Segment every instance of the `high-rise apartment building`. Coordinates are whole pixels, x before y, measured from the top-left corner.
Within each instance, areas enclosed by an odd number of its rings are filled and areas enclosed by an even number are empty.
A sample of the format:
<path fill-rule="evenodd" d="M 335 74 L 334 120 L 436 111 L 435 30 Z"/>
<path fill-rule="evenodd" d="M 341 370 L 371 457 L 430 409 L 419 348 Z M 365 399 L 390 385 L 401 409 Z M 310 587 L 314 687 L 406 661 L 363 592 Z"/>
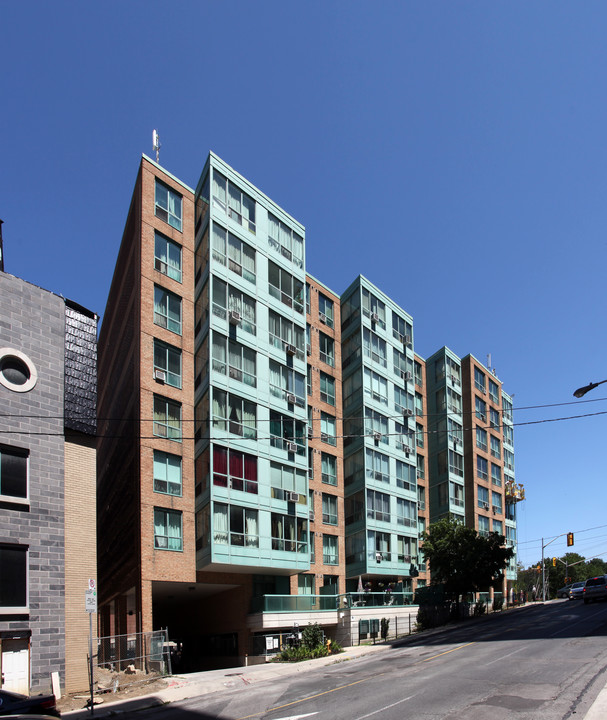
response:
<path fill-rule="evenodd" d="M 357 614 L 384 602 L 396 612 L 412 601 L 415 589 L 430 579 L 420 551 L 419 537 L 434 517 L 451 510 L 466 520 L 463 504 L 434 509 L 437 416 L 435 366 L 414 353 L 412 316 L 361 275 L 340 296 L 305 272 L 305 227 L 212 152 L 194 191 L 144 155 L 141 163 L 100 334 L 99 479 L 101 628 L 104 635 L 168 627 L 171 638 L 182 642 L 185 668 L 235 664 L 281 642 L 280 637 L 294 626 L 317 620 L 329 636 L 352 640 Z M 458 456 L 464 457 L 461 406 Z M 463 474 L 453 478 L 464 496 Z"/>

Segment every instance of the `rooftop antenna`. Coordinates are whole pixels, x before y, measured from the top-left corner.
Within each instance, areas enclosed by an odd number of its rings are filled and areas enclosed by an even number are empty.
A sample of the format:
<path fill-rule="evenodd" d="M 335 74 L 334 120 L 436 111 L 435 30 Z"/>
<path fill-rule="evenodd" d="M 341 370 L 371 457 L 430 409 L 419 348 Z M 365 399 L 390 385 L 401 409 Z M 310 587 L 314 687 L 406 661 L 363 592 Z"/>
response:
<path fill-rule="evenodd" d="M 158 131 L 155 128 L 153 131 L 153 150 L 155 151 L 156 155 L 156 161 L 158 164 L 159 160 L 159 152 L 161 145 L 159 139 Z"/>

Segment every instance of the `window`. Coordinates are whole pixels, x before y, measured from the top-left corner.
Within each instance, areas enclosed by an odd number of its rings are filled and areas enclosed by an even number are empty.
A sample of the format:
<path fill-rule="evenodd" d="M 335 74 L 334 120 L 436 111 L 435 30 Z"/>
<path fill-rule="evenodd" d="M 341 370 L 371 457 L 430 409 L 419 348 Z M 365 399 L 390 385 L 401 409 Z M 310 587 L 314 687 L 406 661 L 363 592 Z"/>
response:
<path fill-rule="evenodd" d="M 367 479 L 388 484 L 390 483 L 390 478 L 389 457 L 382 453 L 366 448 L 366 475 Z"/>
<path fill-rule="evenodd" d="M 483 429 L 477 426 L 475 429 L 476 437 L 476 446 L 480 449 L 486 452 L 488 448 L 487 443 L 487 432 Z"/>
<path fill-rule="evenodd" d="M 28 496 L 28 451 L 2 446 L 0 446 L 0 496 L 27 500 Z"/>
<path fill-rule="evenodd" d="M 423 387 L 423 374 L 422 365 L 418 361 L 414 361 L 414 372 L 415 384 L 418 386 Z"/>
<path fill-rule="evenodd" d="M 452 450 L 449 450 L 449 471 L 454 474 L 463 477 L 464 472 L 463 469 L 463 457 L 457 453 Z"/>
<path fill-rule="evenodd" d="M 391 561 L 390 542 L 390 533 L 369 530 L 367 533 L 368 551 L 368 559 L 372 562 Z"/>
<path fill-rule="evenodd" d="M 385 319 L 386 315 L 385 304 L 373 295 L 364 287 L 362 290 L 362 307 L 364 316 L 370 318 L 372 322 L 378 325 L 385 330 L 386 326 Z"/>
<path fill-rule="evenodd" d="M 271 261 L 269 261 L 268 266 L 269 294 L 281 302 L 289 307 L 293 307 L 296 311 L 304 313 L 303 282 L 292 275 Z"/>
<path fill-rule="evenodd" d="M 230 218 L 254 234 L 256 233 L 255 214 L 255 201 L 245 193 L 240 190 L 240 188 L 215 169 L 213 169 L 213 198 L 217 205 L 228 214 Z"/>
<path fill-rule="evenodd" d="M 320 374 L 320 400 L 334 406 L 336 405 L 335 394 L 335 378 L 321 371 Z"/>
<path fill-rule="evenodd" d="M 413 336 L 412 333 L 412 327 L 411 323 L 405 320 L 392 311 L 392 321 L 393 337 L 405 345 L 411 345 Z M 421 382 L 417 384 L 421 384 Z"/>
<path fill-rule="evenodd" d="M 326 413 L 321 412 L 321 440 L 332 445 L 337 445 L 336 434 L 336 418 Z"/>
<path fill-rule="evenodd" d="M 305 285 L 305 292 L 306 312 L 307 314 L 311 314 L 310 292 L 310 286 L 307 282 Z"/>
<path fill-rule="evenodd" d="M 475 388 L 481 392 L 485 394 L 486 388 L 485 381 L 486 383 L 485 375 L 478 367 L 474 367 L 474 378 Z"/>
<path fill-rule="evenodd" d="M 447 428 L 448 440 L 454 447 L 463 444 L 463 429 L 461 425 L 455 420 L 451 418 L 447 418 Z"/>
<path fill-rule="evenodd" d="M 291 552 L 307 553 L 308 521 L 302 518 L 284 515 L 272 512 L 271 517 L 272 550 Z"/>
<path fill-rule="evenodd" d="M 269 245 L 275 252 L 279 253 L 288 260 L 292 261 L 297 267 L 303 268 L 303 259 L 304 255 L 303 244 L 303 237 L 282 222 L 271 213 L 268 213 L 268 241 Z"/>
<path fill-rule="evenodd" d="M 231 393 L 213 388 L 213 403 L 212 410 L 214 427 L 224 431 L 247 438 L 256 439 L 256 404 Z"/>
<path fill-rule="evenodd" d="M 450 482 L 450 504 L 458 508 L 464 508 L 464 488 L 459 484 L 454 482 Z"/>
<path fill-rule="evenodd" d="M 491 477 L 492 483 L 500 487 L 502 483 L 501 472 L 501 467 L 495 463 L 491 463 Z"/>
<path fill-rule="evenodd" d="M 416 422 L 416 446 L 422 448 L 424 447 L 425 436 L 424 429 L 422 425 Z"/>
<path fill-rule="evenodd" d="M 488 480 L 488 461 L 484 458 L 480 456 L 477 456 L 477 475 L 480 479 L 484 480 Z"/>
<path fill-rule="evenodd" d="M 424 456 L 417 453 L 416 457 L 417 465 L 417 479 L 425 479 L 425 461 Z"/>
<path fill-rule="evenodd" d="M 386 342 L 377 335 L 366 328 L 363 328 L 363 350 L 364 356 L 369 358 L 374 362 L 383 367 L 387 367 Z"/>
<path fill-rule="evenodd" d="M 323 523 L 333 525 L 337 525 L 338 520 L 337 515 L 337 497 L 323 493 L 322 496 L 322 507 Z"/>
<path fill-rule="evenodd" d="M 477 486 L 477 503 L 478 507 L 485 510 L 489 510 L 489 491 L 485 488 L 481 486 Z"/>
<path fill-rule="evenodd" d="M 435 362 L 435 381 L 438 382 L 445 378 L 445 357 L 440 357 Z"/>
<path fill-rule="evenodd" d="M 258 509 L 245 508 L 235 505 L 228 505 L 221 503 L 214 503 L 213 526 L 215 544 L 229 544 L 233 546 L 242 547 L 259 548 Z"/>
<path fill-rule="evenodd" d="M 480 397 L 475 397 L 475 411 L 476 417 L 482 421 L 482 422 L 486 422 L 486 403 Z"/>
<path fill-rule="evenodd" d="M 212 255 L 214 260 L 255 285 L 256 279 L 255 250 L 217 223 L 213 223 L 212 246 Z"/>
<path fill-rule="evenodd" d="M 494 436 L 490 436 L 491 454 L 494 457 L 499 459 L 501 456 L 501 449 L 500 440 Z"/>
<path fill-rule="evenodd" d="M 319 332 L 319 344 L 320 360 L 334 368 L 335 365 L 334 340 L 322 332 Z"/>
<path fill-rule="evenodd" d="M 319 318 L 321 322 L 332 328 L 334 327 L 334 302 L 321 293 L 319 293 Z"/>
<path fill-rule="evenodd" d="M 156 179 L 155 190 L 155 215 L 171 226 L 180 231 L 182 230 L 182 196 L 177 193 Z"/>
<path fill-rule="evenodd" d="M 503 417 L 507 420 L 512 421 L 513 417 L 513 408 L 511 400 L 502 395 L 502 399 Z"/>
<path fill-rule="evenodd" d="M 227 319 L 227 311 L 237 313 L 239 318 L 238 323 L 241 329 L 253 335 L 256 335 L 256 311 L 255 300 L 246 294 L 234 288 L 215 276 L 213 280 L 212 311 L 215 316 L 223 320 Z"/>
<path fill-rule="evenodd" d="M 405 379 L 405 377 L 413 377 L 413 361 L 397 349 L 393 348 L 393 372 L 397 377 Z"/>
<path fill-rule="evenodd" d="M 300 496 L 297 501 L 300 504 L 306 504 L 307 500 L 306 494 L 307 486 L 306 475 L 304 471 L 296 469 L 292 466 L 271 462 L 270 469 L 271 496 L 276 499 L 293 501 L 290 496 L 290 493 L 296 493 Z"/>
<path fill-rule="evenodd" d="M 491 496 L 492 494 L 492 509 L 494 513 L 498 514 L 502 514 L 502 495 L 498 492 L 492 491 Z"/>
<path fill-rule="evenodd" d="M 493 380 L 489 379 L 488 382 L 489 390 L 489 394 L 491 401 L 497 405 L 499 405 L 499 386 Z"/>
<path fill-rule="evenodd" d="M 368 407 L 365 407 L 365 435 L 375 440 L 376 438 L 376 433 L 381 434 L 377 441 L 388 446 L 389 442 L 388 429 L 388 419 L 384 416 Z"/>
<path fill-rule="evenodd" d="M 258 493 L 257 459 L 255 456 L 219 446 L 213 444 L 213 485 L 254 494 Z"/>
<path fill-rule="evenodd" d="M 417 510 L 416 503 L 408 500 L 396 497 L 396 524 L 412 528 L 417 526 Z"/>
<path fill-rule="evenodd" d="M 445 359 L 446 359 L 446 367 L 447 373 L 451 382 L 455 386 L 461 386 L 461 372 L 459 363 L 447 355 Z"/>
<path fill-rule="evenodd" d="M 321 462 L 322 482 L 328 484 L 336 486 L 337 484 L 337 458 L 324 452 L 321 455 Z"/>
<path fill-rule="evenodd" d="M 418 502 L 418 506 L 419 510 L 425 510 L 426 506 L 426 494 L 424 486 L 418 486 L 417 490 Z"/>
<path fill-rule="evenodd" d="M 461 414 L 462 408 L 462 404 L 461 395 L 448 386 L 447 389 L 447 408 L 449 412 L 454 413 Z"/>
<path fill-rule="evenodd" d="M 407 411 L 411 411 L 413 414 L 413 403 L 414 405 L 413 395 L 409 394 L 404 388 L 394 385 L 394 407 L 396 411 L 402 414 L 408 414 Z"/>
<path fill-rule="evenodd" d="M 271 410 L 270 413 L 270 443 L 272 447 L 279 448 L 290 452 L 294 452 L 299 455 L 305 456 L 305 424 L 301 421 Z M 294 450 L 290 447 L 294 444 L 297 446 Z"/>
<path fill-rule="evenodd" d="M 504 466 L 509 470 L 514 471 L 514 454 L 510 451 L 504 448 Z"/>
<path fill-rule="evenodd" d="M 272 346 L 284 351 L 285 347 L 293 345 L 296 349 L 296 357 L 301 360 L 305 360 L 305 350 L 304 329 L 283 317 L 270 309 L 269 314 L 269 341 Z"/>
<path fill-rule="evenodd" d="M 207 172 L 202 183 L 200 184 L 196 194 L 195 203 L 195 228 L 196 234 L 208 216 L 210 193 L 210 173 Z"/>
<path fill-rule="evenodd" d="M 509 425 L 505 424 L 502 426 L 503 434 L 503 443 L 513 446 L 513 428 Z"/>
<path fill-rule="evenodd" d="M 154 291 L 154 323 L 175 333 L 181 335 L 182 330 L 181 323 L 181 298 L 174 294 L 156 285 Z"/>
<path fill-rule="evenodd" d="M 339 562 L 338 557 L 338 540 L 337 536 L 323 534 L 323 564 L 328 565 L 338 565 Z"/>
<path fill-rule="evenodd" d="M 224 375 L 229 375 L 230 379 L 243 383 L 251 387 L 256 387 L 256 355 L 255 351 L 222 335 L 213 331 L 212 354 L 212 369 Z"/>
<path fill-rule="evenodd" d="M 478 515 L 478 530 L 479 534 L 484 536 L 488 535 L 489 531 L 489 518 L 481 515 Z"/>
<path fill-rule="evenodd" d="M 499 534 L 499 535 L 503 535 L 503 525 L 501 521 L 493 519 L 493 532 L 495 532 Z"/>
<path fill-rule="evenodd" d="M 490 408 L 490 424 L 492 428 L 499 429 L 501 424 L 500 421 L 500 415 L 499 411 L 493 408 Z"/>
<path fill-rule="evenodd" d="M 301 406 L 305 406 L 305 376 L 296 372 L 292 369 L 282 365 L 271 359 L 269 363 L 270 375 L 270 393 L 275 397 L 291 402 L 294 399 L 288 397 L 293 394 L 295 403 Z"/>
<path fill-rule="evenodd" d="M 164 452 L 154 450 L 153 463 L 153 484 L 155 492 L 178 496 L 182 496 L 182 464 L 181 457 Z"/>
<path fill-rule="evenodd" d="M 300 573 L 298 576 L 298 595 L 315 595 L 315 578 L 314 574 L 308 573 L 309 574 Z"/>
<path fill-rule="evenodd" d="M 307 368 L 306 387 L 307 395 L 310 396 L 312 395 L 312 369 L 310 364 L 307 364 Z"/>
<path fill-rule="evenodd" d="M 397 561 L 400 563 L 410 563 L 417 560 L 417 543 L 415 538 L 397 535 Z M 419 580 L 418 582 L 418 588 L 419 586 Z"/>
<path fill-rule="evenodd" d="M 157 372 L 164 373 L 163 379 L 166 384 L 177 388 L 181 388 L 181 350 L 166 344 L 154 338 L 154 365 L 155 377 Z"/>
<path fill-rule="evenodd" d="M 182 532 L 182 512 L 160 508 L 154 508 L 154 548 L 164 550 L 179 551 L 183 551 Z"/>
<path fill-rule="evenodd" d="M 388 494 L 368 489 L 366 494 L 367 496 L 367 518 L 378 521 L 386 522 L 390 522 L 390 497 Z"/>
<path fill-rule="evenodd" d="M 416 492 L 416 467 L 407 463 L 396 460 L 396 486 L 411 492 Z"/>
<path fill-rule="evenodd" d="M 0 549 L 0 576 L 3 580 L 0 584 L 0 613 L 23 613 L 28 611 L 28 546 L 1 544 Z"/>
<path fill-rule="evenodd" d="M 420 393 L 416 392 L 414 397 L 415 413 L 417 417 L 423 417 L 424 412 L 423 409 L 423 397 Z"/>
<path fill-rule="evenodd" d="M 408 426 L 395 421 L 395 433 L 394 437 L 395 443 L 395 447 L 406 454 L 407 456 L 411 453 L 415 452 L 414 443 L 414 433 L 410 430 Z"/>
<path fill-rule="evenodd" d="M 155 269 L 180 283 L 182 280 L 182 253 L 181 246 L 171 240 L 158 232 L 155 232 Z"/>
<path fill-rule="evenodd" d="M 366 367 L 364 369 L 364 392 L 366 396 L 384 405 L 388 405 L 388 384 L 386 379 Z M 350 377 L 359 377 L 359 373 L 355 373 L 355 376 Z"/>
<path fill-rule="evenodd" d="M 181 408 L 180 404 L 163 397 L 158 396 L 154 396 L 154 410 L 153 433 L 156 436 L 161 437 L 180 442 L 182 437 L 181 428 Z"/>

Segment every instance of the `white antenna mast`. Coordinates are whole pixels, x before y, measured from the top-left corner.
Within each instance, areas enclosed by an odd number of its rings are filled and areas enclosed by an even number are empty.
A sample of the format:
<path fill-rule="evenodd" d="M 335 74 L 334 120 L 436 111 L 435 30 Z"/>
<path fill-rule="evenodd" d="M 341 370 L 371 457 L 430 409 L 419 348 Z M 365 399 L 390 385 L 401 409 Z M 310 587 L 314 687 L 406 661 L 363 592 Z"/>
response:
<path fill-rule="evenodd" d="M 156 161 L 158 164 L 159 160 L 159 151 L 161 146 L 158 133 L 156 129 L 154 129 L 153 132 L 153 150 L 155 151 L 156 155 Z"/>

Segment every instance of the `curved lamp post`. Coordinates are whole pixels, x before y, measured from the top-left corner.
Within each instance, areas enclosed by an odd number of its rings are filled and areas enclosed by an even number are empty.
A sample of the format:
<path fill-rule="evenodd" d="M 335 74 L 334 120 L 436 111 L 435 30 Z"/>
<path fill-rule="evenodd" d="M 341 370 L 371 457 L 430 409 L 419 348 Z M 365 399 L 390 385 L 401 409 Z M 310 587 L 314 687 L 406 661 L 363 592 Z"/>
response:
<path fill-rule="evenodd" d="M 587 393 L 603 383 L 607 382 L 607 379 L 596 383 L 592 382 L 585 386 L 579 388 L 574 391 L 573 395 L 577 398 L 581 398 Z"/>

